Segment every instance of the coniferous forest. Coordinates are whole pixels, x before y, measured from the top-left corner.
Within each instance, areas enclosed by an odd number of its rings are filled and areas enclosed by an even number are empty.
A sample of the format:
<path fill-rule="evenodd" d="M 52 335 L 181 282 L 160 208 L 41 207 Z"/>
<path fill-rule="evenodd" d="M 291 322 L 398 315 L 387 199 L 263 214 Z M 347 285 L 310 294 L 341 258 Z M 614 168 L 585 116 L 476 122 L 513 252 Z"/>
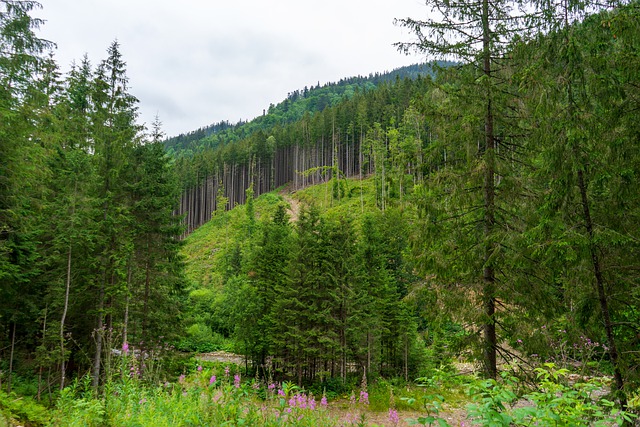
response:
<path fill-rule="evenodd" d="M 31 0 L 0 0 L 0 425 L 246 425 L 269 426 L 407 425 L 556 426 L 635 425 L 640 405 L 640 6 L 636 1 L 490 2 L 486 0 L 426 1 L 437 12 L 432 20 L 398 19 L 396 25 L 409 29 L 414 41 L 397 43 L 400 53 L 428 55 L 434 62 L 297 89 L 253 120 L 234 124 L 224 121 L 167 139 L 159 117 L 149 126 L 140 125 L 137 98 L 129 90 L 126 61 L 117 41 L 106 47 L 103 60 L 81 58 L 64 74 L 53 58 L 53 43 L 39 38 L 38 2 Z"/>

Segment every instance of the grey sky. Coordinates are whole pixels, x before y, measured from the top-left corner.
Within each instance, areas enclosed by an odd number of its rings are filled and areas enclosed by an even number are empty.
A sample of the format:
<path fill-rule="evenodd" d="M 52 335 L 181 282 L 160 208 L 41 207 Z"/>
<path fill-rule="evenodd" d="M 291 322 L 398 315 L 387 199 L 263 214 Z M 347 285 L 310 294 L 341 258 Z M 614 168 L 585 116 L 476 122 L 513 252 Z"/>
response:
<path fill-rule="evenodd" d="M 130 81 L 130 90 L 140 101 L 141 122 L 150 123 L 157 113 L 169 137 L 223 120 L 235 121 L 257 117 L 268 104 L 281 102 L 289 92 L 319 83 L 333 82 L 345 77 L 385 71 L 422 61 L 421 56 L 406 57 L 392 47 L 394 42 L 411 40 L 412 35 L 393 25 L 393 19 L 406 17 L 421 18 L 429 11 L 422 0 L 135 0 L 39 0 L 44 8 L 33 14 L 47 21 L 39 35 L 57 43 L 56 58 L 63 71 L 67 72 L 73 60 L 79 61 L 86 52 L 94 65 L 105 59 L 107 47 L 116 39 L 120 42 Z"/>

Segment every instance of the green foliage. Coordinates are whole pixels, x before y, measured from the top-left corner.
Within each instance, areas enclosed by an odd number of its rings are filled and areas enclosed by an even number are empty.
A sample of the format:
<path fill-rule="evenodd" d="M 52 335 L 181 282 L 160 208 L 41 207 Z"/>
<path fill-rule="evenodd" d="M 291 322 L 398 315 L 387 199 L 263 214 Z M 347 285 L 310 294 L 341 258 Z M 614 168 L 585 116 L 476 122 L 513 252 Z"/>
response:
<path fill-rule="evenodd" d="M 260 397 L 266 387 L 255 383 L 241 382 L 239 377 L 219 376 L 206 368 L 197 370 L 191 375 L 181 377 L 178 383 L 145 388 L 135 380 L 126 379 L 106 384 L 104 399 L 94 399 L 84 391 L 82 384 L 76 384 L 66 389 L 61 393 L 53 418 L 55 426 L 116 426 L 127 425 L 156 426 L 217 425 L 286 426 L 315 426 L 328 427 L 338 425 L 338 421 L 313 397 L 292 384 L 282 384 L 282 397 L 273 390 L 266 392 L 266 400 Z"/>
<path fill-rule="evenodd" d="M 50 419 L 50 415 L 47 408 L 38 403 L 32 398 L 18 395 L 14 393 L 7 394 L 7 393 L 0 391 L 0 426 L 4 419 L 11 421 L 12 420 L 23 423 L 27 423 L 33 426 L 44 426 L 49 424 Z"/>

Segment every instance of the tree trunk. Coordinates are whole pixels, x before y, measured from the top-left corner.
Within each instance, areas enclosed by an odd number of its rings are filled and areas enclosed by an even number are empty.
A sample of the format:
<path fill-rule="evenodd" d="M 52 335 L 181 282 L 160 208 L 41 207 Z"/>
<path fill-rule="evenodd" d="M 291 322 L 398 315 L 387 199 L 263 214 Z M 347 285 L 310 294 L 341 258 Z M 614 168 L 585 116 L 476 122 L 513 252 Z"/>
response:
<path fill-rule="evenodd" d="M 106 282 L 106 270 L 103 274 L 103 278 L 99 292 L 98 313 L 98 317 L 96 329 L 96 346 L 92 369 L 92 387 L 97 394 L 99 383 L 101 363 L 103 338 L 104 320 L 104 298 Z"/>
<path fill-rule="evenodd" d="M 491 256 L 496 245 L 491 242 L 495 221 L 495 140 L 494 119 L 492 107 L 492 95 L 487 87 L 487 97 L 485 123 L 485 147 L 484 157 L 485 161 L 484 196 L 485 211 L 484 216 L 484 246 L 483 291 L 483 300 L 485 320 L 484 329 L 484 356 L 485 372 L 488 378 L 495 378 L 497 374 L 497 363 L 496 359 L 497 345 L 495 319 L 495 271 L 491 264 Z M 482 14 L 483 28 L 483 72 L 487 78 L 491 79 L 491 61 L 489 15 L 489 0 L 483 0 L 483 10 Z"/>
<path fill-rule="evenodd" d="M 125 346 L 125 344 L 128 344 L 128 327 L 129 315 L 130 297 L 131 281 L 132 273 L 131 262 L 131 258 L 128 263 L 127 270 L 127 280 L 126 297 L 124 317 L 123 324 L 123 335 L 122 339 L 123 343 L 123 349 Z"/>
<path fill-rule="evenodd" d="M 66 376 L 66 374 L 65 340 L 64 335 L 66 317 L 68 310 L 69 297 L 71 281 L 72 252 L 72 245 L 70 244 L 68 249 L 67 258 L 67 274 L 65 286 L 65 294 L 63 312 L 61 317 L 60 332 L 61 369 L 60 391 L 64 388 Z"/>
<path fill-rule="evenodd" d="M 42 364 L 39 363 L 38 377 L 37 398 L 38 403 L 41 399 L 42 379 L 42 375 L 43 369 Z M 45 313 L 43 325 L 42 336 L 42 343 L 44 347 L 46 344 L 46 334 L 47 322 L 48 308 L 48 304 L 45 308 Z"/>
<path fill-rule="evenodd" d="M 624 389 L 624 382 L 620 366 L 620 362 L 610 314 L 604 280 L 602 273 L 601 262 L 599 257 L 594 239 L 594 235 L 593 222 L 591 217 L 586 184 L 583 170 L 579 169 L 577 174 L 585 225 L 589 240 L 589 248 L 593 270 L 596 281 L 596 285 L 601 312 L 609 349 L 609 354 L 614 370 L 615 387 L 616 395 L 620 401 L 621 409 L 626 411 L 628 404 Z"/>
<path fill-rule="evenodd" d="M 9 368 L 7 384 L 7 394 L 11 394 L 12 383 L 12 379 L 13 365 L 15 345 L 16 326 L 16 322 L 14 320 L 13 325 L 13 329 L 11 343 L 10 353 Z"/>

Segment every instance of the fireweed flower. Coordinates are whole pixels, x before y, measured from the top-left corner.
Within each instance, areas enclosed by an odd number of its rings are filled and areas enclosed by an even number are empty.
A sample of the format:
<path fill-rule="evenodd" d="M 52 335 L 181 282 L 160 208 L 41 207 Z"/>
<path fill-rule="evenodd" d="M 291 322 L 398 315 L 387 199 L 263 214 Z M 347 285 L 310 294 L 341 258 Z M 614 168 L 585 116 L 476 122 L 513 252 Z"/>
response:
<path fill-rule="evenodd" d="M 235 374 L 234 377 L 234 386 L 235 388 L 239 388 L 240 386 L 240 381 L 241 379 L 239 374 Z"/>
<path fill-rule="evenodd" d="M 278 394 L 279 396 L 283 396 L 284 398 L 285 394 L 285 393 L 283 389 L 278 389 Z"/>
<path fill-rule="evenodd" d="M 298 406 L 302 409 L 306 409 L 307 405 L 307 399 L 306 395 L 302 394 L 298 394 L 300 395 L 297 395 L 297 402 Z"/>
<path fill-rule="evenodd" d="M 321 406 L 326 408 L 328 404 L 326 396 L 326 395 L 323 391 L 323 395 L 320 402 Z"/>
<path fill-rule="evenodd" d="M 308 402 L 310 411 L 311 410 L 315 410 L 316 406 L 316 401 L 314 397 L 312 396 L 310 396 Z"/>
<path fill-rule="evenodd" d="M 201 372 L 203 369 L 204 368 L 200 365 L 198 365 L 197 370 L 199 372 Z"/>
<path fill-rule="evenodd" d="M 185 379 L 185 375 L 183 374 L 181 375 L 180 375 L 179 379 L 179 383 L 184 383 Z"/>
<path fill-rule="evenodd" d="M 209 383 L 211 385 L 215 383 L 216 381 L 217 380 L 215 375 L 211 376 Z"/>
<path fill-rule="evenodd" d="M 368 392 L 364 390 L 361 390 L 360 393 L 359 402 L 366 405 L 369 405 Z"/>
<path fill-rule="evenodd" d="M 126 355 L 128 355 L 129 350 L 129 346 L 127 342 L 125 341 L 122 346 L 122 352 Z"/>
<path fill-rule="evenodd" d="M 225 377 L 229 377 L 230 371 L 230 370 L 229 366 L 226 366 L 224 371 Z"/>
<path fill-rule="evenodd" d="M 388 417 L 390 422 L 395 426 L 399 423 L 399 416 L 397 410 L 390 408 L 389 410 Z"/>
<path fill-rule="evenodd" d="M 356 403 L 356 399 L 355 394 L 352 390 L 352 393 L 350 397 L 350 403 L 351 405 L 355 405 Z"/>

